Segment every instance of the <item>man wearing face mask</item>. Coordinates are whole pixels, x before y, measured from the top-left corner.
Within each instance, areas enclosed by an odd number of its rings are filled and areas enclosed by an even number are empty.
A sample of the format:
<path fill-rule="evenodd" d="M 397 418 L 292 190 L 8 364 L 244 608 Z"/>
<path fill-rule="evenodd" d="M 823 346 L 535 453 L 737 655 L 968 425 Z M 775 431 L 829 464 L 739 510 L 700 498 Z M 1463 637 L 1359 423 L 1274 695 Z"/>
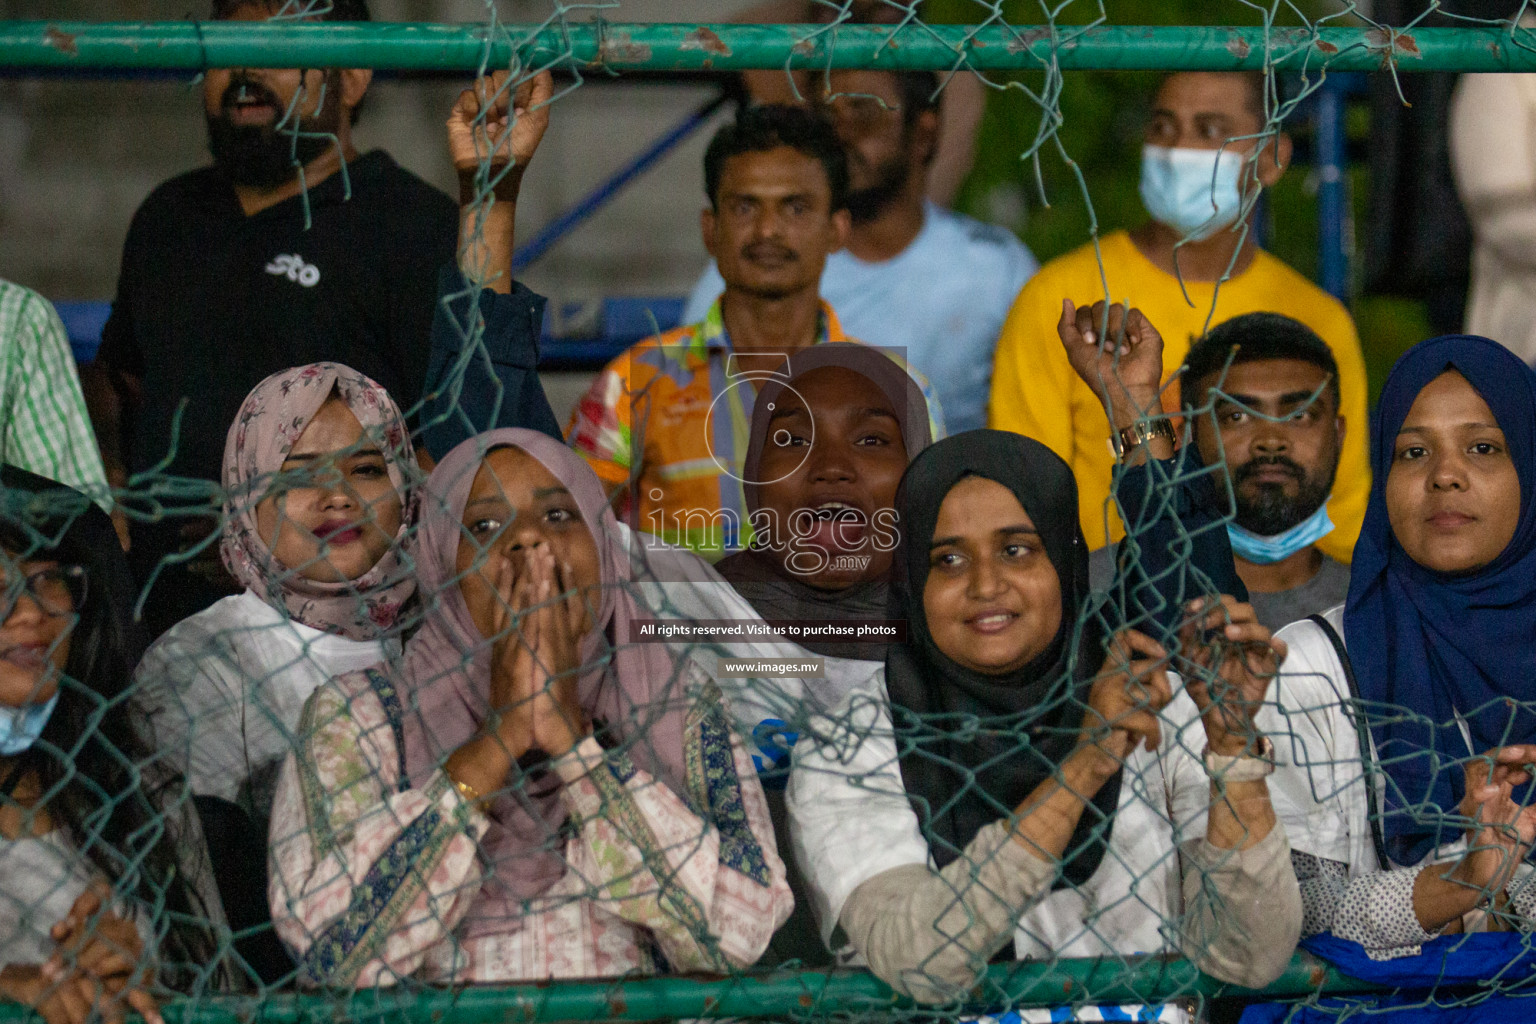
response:
<path fill-rule="evenodd" d="M 1273 630 L 1341 604 L 1347 595 L 1351 570 L 1318 547 L 1335 530 L 1326 504 L 1336 480 L 1346 428 L 1340 405 L 1337 362 L 1326 344 L 1306 325 L 1277 313 L 1249 313 L 1220 324 L 1189 350 L 1179 382 L 1184 413 L 1192 418 L 1193 439 L 1205 466 L 1225 465 L 1235 517 L 1226 527 L 1236 569 L 1261 623 Z M 1089 571 L 1096 590 L 1108 587 L 1114 575 L 1113 547 L 1093 552 Z"/>
<path fill-rule="evenodd" d="M 439 268 L 454 259 L 458 222 L 456 203 L 379 152 L 358 153 L 352 129 L 372 76 L 368 69 L 208 69 L 203 94 L 213 164 L 159 185 L 136 212 L 125 244 L 117 296 L 86 389 L 110 473 L 117 476 L 151 469 L 212 482 L 218 481 L 225 434 L 247 391 L 271 372 L 324 359 L 345 363 L 382 384 L 406 408 L 423 394 Z M 200 546 L 217 525 L 217 500 L 209 500 L 204 514 L 133 523 L 131 556 L 141 577 L 176 552 L 194 555 L 188 563 L 167 564 L 147 606 L 155 633 L 230 592 L 212 547 Z M 212 0 L 214 19 L 261 22 L 282 12 L 283 0 Z M 366 0 L 332 0 L 311 17 L 328 21 L 368 21 Z"/>
<path fill-rule="evenodd" d="M 1347 422 L 1365 423 L 1367 395 L 1364 362 L 1354 324 L 1342 304 L 1260 247 L 1253 237 L 1253 207 L 1262 189 L 1276 184 L 1291 158 L 1291 141 L 1283 134 L 1262 135 L 1267 125 L 1264 75 L 1256 73 L 1180 73 L 1167 76 L 1156 94 L 1144 139 L 1140 193 L 1151 220 L 1130 231 L 1115 231 L 1099 239 L 1098 253 L 1091 243 L 1048 263 L 1020 292 L 999 340 L 989 408 L 989 425 L 1022 433 L 1048 445 L 1072 466 L 1079 485 L 1081 521 L 1089 544 L 1096 548 L 1120 539 L 1124 531 L 1108 502 L 1114 459 L 1109 421 L 1093 391 L 1075 375 L 1055 335 L 1065 298 L 1108 293 L 1112 299 L 1130 298 L 1160 330 L 1165 341 L 1163 363 L 1165 380 L 1183 363 L 1192 343 L 1210 327 L 1246 313 L 1276 310 L 1302 323 L 1325 342 L 1337 364 L 1338 411 Z M 1337 484 L 1326 506 L 1334 528 L 1316 542 L 1319 549 L 1338 562 L 1348 562 L 1362 521 L 1371 483 L 1363 429 L 1343 437 Z M 1164 389 L 1164 407 L 1175 413 L 1171 389 Z"/>

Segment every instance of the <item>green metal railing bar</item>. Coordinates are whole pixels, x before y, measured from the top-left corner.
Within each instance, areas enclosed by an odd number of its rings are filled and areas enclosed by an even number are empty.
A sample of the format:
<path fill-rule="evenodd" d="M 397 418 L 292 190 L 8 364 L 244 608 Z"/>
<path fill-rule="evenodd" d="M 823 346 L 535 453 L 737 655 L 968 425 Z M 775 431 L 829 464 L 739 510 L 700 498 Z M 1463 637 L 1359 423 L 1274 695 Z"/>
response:
<path fill-rule="evenodd" d="M 402 991 L 382 988 L 347 996 L 344 1003 L 329 994 L 279 994 L 261 998 L 225 997 L 169 1004 L 164 1009 L 168 1024 L 309 1024 L 320 1021 L 384 1019 L 432 1024 L 451 1018 L 454 1024 L 524 1024 L 576 1020 L 652 1020 L 666 1018 L 781 1018 L 863 1013 L 914 1006 L 867 972 L 791 972 L 720 979 L 669 977 L 609 981 Z M 1148 957 L 1132 961 L 1080 959 L 995 965 L 973 992 L 976 1009 L 1096 1002 L 1105 1004 L 1154 1003 L 1197 996 L 1251 995 L 1200 973 L 1188 960 Z M 1333 994 L 1373 991 L 1373 986 L 1342 976 L 1307 954 L 1297 954 L 1286 972 L 1260 994 L 1278 999 L 1305 996 L 1323 990 Z M 29 1008 L 0 1002 L 0 1024 L 38 1020 Z"/>
<path fill-rule="evenodd" d="M 489 39 L 489 65 L 508 66 L 515 50 L 526 62 L 628 71 L 684 71 L 848 67 L 948 70 L 963 62 L 976 70 L 1025 70 L 1043 67 L 1054 52 L 1060 67 L 1069 70 L 1295 70 L 1371 71 L 1394 65 L 1399 71 L 1536 72 L 1536 32 L 1504 26 L 1430 28 L 1394 33 L 1368 28 L 1272 29 L 1252 27 L 1188 27 L 1103 26 L 1092 29 L 914 24 L 895 30 L 880 26 L 641 24 L 597 23 L 501 26 L 493 35 L 481 24 L 395 23 L 78 22 L 0 21 L 0 70 L 188 70 L 244 66 L 335 67 L 472 72 L 481 66 Z"/>

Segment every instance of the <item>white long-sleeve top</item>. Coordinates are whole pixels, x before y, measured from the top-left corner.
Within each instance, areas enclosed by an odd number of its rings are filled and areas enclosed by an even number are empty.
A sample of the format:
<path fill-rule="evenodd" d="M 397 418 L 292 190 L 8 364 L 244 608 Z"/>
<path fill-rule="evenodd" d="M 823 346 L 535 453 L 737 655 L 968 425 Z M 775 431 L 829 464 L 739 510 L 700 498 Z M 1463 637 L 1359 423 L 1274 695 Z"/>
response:
<path fill-rule="evenodd" d="M 1031 872 L 1035 858 L 1017 843 L 981 832 L 962 859 L 943 871 L 948 881 L 985 890 L 965 916 L 972 920 L 996 911 L 1017 919 L 1013 945 L 1018 958 L 1111 957 L 1167 952 L 1177 936 L 1207 971 L 1240 979 L 1289 957 L 1300 924 L 1300 908 L 1282 827 L 1246 851 L 1218 850 L 1203 839 L 1211 787 L 1201 762 L 1205 736 L 1195 706 L 1174 678 L 1177 699 L 1163 713 L 1162 743 L 1156 751 L 1137 750 L 1128 757 L 1108 848 L 1099 868 L 1081 887 L 1050 890 L 1055 865 Z M 848 923 L 848 908 L 856 891 L 890 873 L 920 869 L 902 884 L 916 886 L 933 860 L 904 788 L 882 673 L 878 673 L 796 743 L 788 796 L 794 854 L 813 891 L 813 906 L 824 939 L 835 945 L 835 929 Z M 968 984 L 975 962 L 944 965 L 913 947 L 908 965 L 889 962 L 881 976 L 920 995 Z M 950 928 L 970 926 L 948 921 L 948 913 L 913 923 L 950 937 Z M 1021 874 L 1037 875 L 1026 892 L 1008 892 Z M 968 858 L 978 861 L 972 878 L 951 870 Z M 997 879 L 987 878 L 988 863 L 1007 860 Z M 966 943 L 949 943 L 952 958 Z M 968 899 L 957 890 L 949 904 Z"/>
<path fill-rule="evenodd" d="M 1272 793 L 1280 786 L 1291 795 L 1287 829 L 1296 856 L 1307 920 L 1304 935 L 1326 930 L 1361 945 L 1372 958 L 1381 960 L 1419 954 L 1422 944 L 1436 936 L 1421 927 L 1413 905 L 1414 880 L 1424 865 L 1456 861 L 1465 851 L 1464 838 L 1443 844 L 1415 865 L 1382 864 L 1372 833 L 1365 756 L 1375 757 L 1373 749 L 1362 751 L 1359 729 L 1347 702 L 1351 695 L 1343 666 L 1330 640 L 1316 623 L 1306 620 L 1288 626 L 1278 634 L 1290 650 L 1260 720 L 1260 727 L 1272 737 L 1283 760 L 1271 780 Z M 1530 866 L 1522 866 L 1506 890 L 1513 914 L 1536 921 L 1536 884 Z M 1324 612 L 1324 618 L 1343 637 L 1343 605 Z M 1467 931 L 1480 930 L 1486 917 L 1475 911 L 1463 923 Z M 1371 777 L 1381 807 L 1387 781 L 1377 772 Z"/>
<path fill-rule="evenodd" d="M 248 809 L 264 818 L 269 813 L 278 770 L 294 746 L 296 731 L 306 699 L 327 680 L 397 658 L 400 640 L 352 640 L 295 622 L 249 590 L 222 600 L 175 625 L 151 646 L 134 674 L 140 702 L 153 728 L 157 745 L 187 777 L 194 793 L 250 804 Z"/>

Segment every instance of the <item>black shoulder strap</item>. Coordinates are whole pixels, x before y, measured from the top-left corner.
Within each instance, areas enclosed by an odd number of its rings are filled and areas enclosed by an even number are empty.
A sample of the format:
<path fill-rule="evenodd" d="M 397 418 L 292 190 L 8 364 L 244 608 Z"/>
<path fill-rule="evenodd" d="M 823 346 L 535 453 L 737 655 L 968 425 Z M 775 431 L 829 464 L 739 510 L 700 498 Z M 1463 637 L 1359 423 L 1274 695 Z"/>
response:
<path fill-rule="evenodd" d="M 1392 862 L 1387 854 L 1382 829 L 1382 821 L 1375 780 L 1376 769 L 1371 736 L 1358 709 L 1359 692 L 1351 661 L 1342 638 L 1322 614 L 1312 614 L 1307 619 L 1319 627 L 1331 644 L 1343 670 L 1352 706 L 1347 706 L 1345 710 L 1356 730 L 1364 772 L 1363 777 L 1366 793 L 1369 825 L 1381 870 L 1388 870 Z"/>

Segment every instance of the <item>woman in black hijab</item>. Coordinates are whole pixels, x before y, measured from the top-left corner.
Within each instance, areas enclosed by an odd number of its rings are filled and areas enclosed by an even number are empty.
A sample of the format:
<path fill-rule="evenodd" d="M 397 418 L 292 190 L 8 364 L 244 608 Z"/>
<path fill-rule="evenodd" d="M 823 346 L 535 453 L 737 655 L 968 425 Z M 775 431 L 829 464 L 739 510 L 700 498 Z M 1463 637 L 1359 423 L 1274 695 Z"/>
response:
<path fill-rule="evenodd" d="M 897 360 L 878 348 L 856 343 L 825 343 L 791 355 L 786 373 L 763 382 L 758 392 L 743 473 L 745 499 L 753 537 L 750 548 L 717 562 L 716 568 L 766 621 L 799 627 L 790 637 L 811 652 L 833 657 L 878 660 L 884 657 L 884 640 L 857 637 L 857 624 L 889 620 L 889 571 L 898 531 L 893 506 L 897 484 L 909 461 L 930 444 L 938 428 L 918 384 Z M 802 631 L 818 626 L 847 631 L 808 636 Z"/>
<path fill-rule="evenodd" d="M 1188 680 L 1168 673 L 1169 653 L 1135 630 L 1110 634 L 1090 600 L 1075 483 L 1066 464 L 1041 444 L 1008 432 L 972 431 L 935 444 L 911 463 L 898 498 L 905 532 L 897 563 L 897 607 L 908 623 L 908 642 L 890 647 L 882 680 L 851 697 L 796 745 L 788 799 L 796 857 L 810 882 L 823 937 L 829 940 L 838 926 L 879 977 L 918 999 L 939 1003 L 965 991 L 1012 936 L 1018 957 L 1119 956 L 1160 951 L 1170 933 L 1203 970 L 1242 985 L 1263 985 L 1281 972 L 1300 932 L 1300 904 L 1285 837 L 1274 818 L 1264 778 L 1272 767 L 1272 747 L 1254 732 L 1251 719 L 1278 654 L 1250 607 L 1228 599 L 1192 614 L 1178 637 Z"/>

